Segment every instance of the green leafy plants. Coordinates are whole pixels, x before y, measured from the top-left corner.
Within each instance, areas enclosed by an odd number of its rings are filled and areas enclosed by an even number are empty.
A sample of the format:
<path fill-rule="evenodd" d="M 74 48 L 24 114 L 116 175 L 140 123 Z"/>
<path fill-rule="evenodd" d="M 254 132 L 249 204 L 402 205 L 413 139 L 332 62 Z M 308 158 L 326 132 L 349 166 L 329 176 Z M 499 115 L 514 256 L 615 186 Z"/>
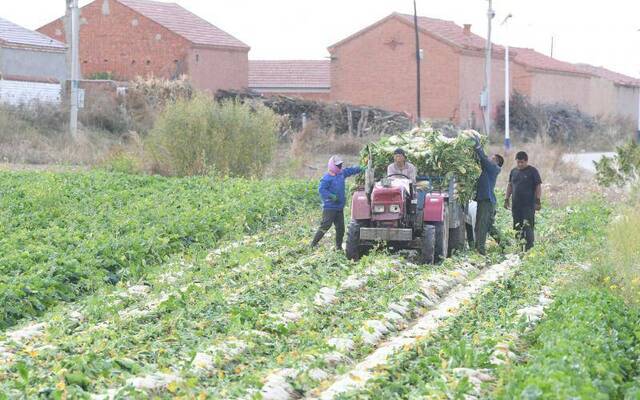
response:
<path fill-rule="evenodd" d="M 302 181 L 272 180 L 219 179 L 207 177 L 180 179 L 91 172 L 74 174 L 28 173 L 0 173 L 0 328 L 12 325 L 22 318 L 38 315 L 58 302 L 74 300 L 106 284 L 144 276 L 149 265 L 162 262 L 167 256 L 193 248 L 210 247 L 220 240 L 233 238 L 279 221 L 295 209 L 313 204 L 317 196 L 312 185 Z"/>
<path fill-rule="evenodd" d="M 640 178 L 640 145 L 633 141 L 631 141 L 626 144 L 617 148 L 617 154 L 612 157 L 604 157 L 599 161 L 595 163 L 596 169 L 596 177 L 599 184 L 606 187 L 615 186 L 623 186 L 630 183 L 637 183 Z"/>
<path fill-rule="evenodd" d="M 448 178 L 455 177 L 457 184 L 456 191 L 458 199 L 464 203 L 471 199 L 475 193 L 476 184 L 481 172 L 481 168 L 474 149 L 475 143 L 470 135 L 470 131 L 461 131 L 456 138 L 449 138 L 426 124 L 407 133 L 382 138 L 379 142 L 368 144 L 361 152 L 361 165 L 367 165 L 370 151 L 372 156 L 376 180 L 386 176 L 387 166 L 393 162 L 393 153 L 396 148 L 402 148 L 406 153 L 409 161 L 415 165 L 419 175 L 442 178 L 434 180 L 434 185 L 446 185 Z M 363 178 L 359 178 L 361 184 Z"/>

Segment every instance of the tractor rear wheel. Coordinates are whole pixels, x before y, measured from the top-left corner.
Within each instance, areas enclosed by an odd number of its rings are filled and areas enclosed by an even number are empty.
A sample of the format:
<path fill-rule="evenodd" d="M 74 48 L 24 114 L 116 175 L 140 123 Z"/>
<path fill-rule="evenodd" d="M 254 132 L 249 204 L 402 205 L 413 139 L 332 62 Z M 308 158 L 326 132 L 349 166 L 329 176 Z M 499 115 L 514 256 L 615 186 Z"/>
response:
<path fill-rule="evenodd" d="M 349 223 L 347 230 L 347 236 L 346 245 L 345 249 L 346 257 L 351 260 L 359 260 L 361 256 L 360 235 L 360 225 L 357 221 L 353 220 Z"/>
<path fill-rule="evenodd" d="M 432 225 L 424 225 L 422 236 L 420 240 L 420 251 L 419 260 L 421 264 L 433 264 L 434 262 L 435 251 L 436 235 L 436 228 Z"/>

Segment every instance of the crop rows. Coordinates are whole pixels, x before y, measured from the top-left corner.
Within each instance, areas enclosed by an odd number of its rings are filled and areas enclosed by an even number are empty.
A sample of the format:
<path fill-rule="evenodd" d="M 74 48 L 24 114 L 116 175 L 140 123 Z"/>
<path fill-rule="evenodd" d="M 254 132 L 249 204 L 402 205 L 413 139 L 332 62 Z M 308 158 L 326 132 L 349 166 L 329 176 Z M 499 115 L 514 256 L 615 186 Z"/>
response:
<path fill-rule="evenodd" d="M 200 394 L 214 398 L 247 398 L 253 396 L 267 396 L 271 376 L 281 370 L 295 370 L 300 372 L 286 383 L 286 390 L 308 393 L 330 376 L 348 368 L 350 362 L 371 352 L 384 336 L 404 327 L 411 318 L 431 306 L 454 285 L 472 277 L 478 269 L 470 264 L 464 270 L 456 267 L 462 260 L 452 260 L 437 268 L 418 266 L 399 257 L 377 253 L 356 264 L 346 260 L 343 255 L 324 249 L 313 252 L 307 245 L 314 228 L 307 214 L 291 218 L 276 230 L 265 231 L 210 252 L 195 252 L 189 257 L 174 257 L 165 263 L 149 267 L 144 279 L 122 282 L 114 287 L 105 287 L 70 306 L 60 307 L 44 316 L 41 324 L 26 325 L 35 329 L 33 335 L 20 340 L 13 340 L 15 330 L 9 332 L 3 346 L 4 368 L 0 369 L 1 389 L 15 394 L 20 391 L 21 381 L 28 380 L 28 395 L 41 392 L 79 396 L 116 394 L 127 397 L 145 397 L 157 390 L 169 397 L 175 394 L 194 397 Z M 424 295 L 426 282 L 430 284 L 429 298 Z"/>
<path fill-rule="evenodd" d="M 588 232 L 584 222 L 593 218 L 593 207 L 573 208 L 565 218 L 557 212 L 553 217 L 562 218 L 554 229 L 545 233 L 545 237 L 535 250 L 527 255 L 521 267 L 511 275 L 487 288 L 483 294 L 465 306 L 460 313 L 435 334 L 424 339 L 414 348 L 396 354 L 386 366 L 378 370 L 364 389 L 351 392 L 338 397 L 345 399 L 360 399 L 419 398 L 431 396 L 435 398 L 490 398 L 501 395 L 504 376 L 511 366 L 526 361 L 522 352 L 523 337 L 531 333 L 533 324 L 543 316 L 545 307 L 551 302 L 552 287 L 566 285 L 576 274 L 583 273 L 581 261 L 588 253 L 593 241 L 600 235 L 604 220 L 591 221 L 588 226 L 598 226 L 600 230 Z M 503 398 L 517 398 L 519 394 L 510 393 Z"/>
<path fill-rule="evenodd" d="M 222 239 L 234 238 L 281 220 L 295 208 L 315 202 L 315 194 L 311 184 L 284 180 L 262 182 L 247 180 L 202 178 L 178 179 L 133 176 L 92 172 L 83 174 L 9 173 L 0 173 L 0 329 L 13 325 L 22 318 L 37 316 L 58 303 L 75 300 L 105 285 L 144 276 L 149 266 L 162 262 L 167 256 L 195 248 L 210 248 Z"/>

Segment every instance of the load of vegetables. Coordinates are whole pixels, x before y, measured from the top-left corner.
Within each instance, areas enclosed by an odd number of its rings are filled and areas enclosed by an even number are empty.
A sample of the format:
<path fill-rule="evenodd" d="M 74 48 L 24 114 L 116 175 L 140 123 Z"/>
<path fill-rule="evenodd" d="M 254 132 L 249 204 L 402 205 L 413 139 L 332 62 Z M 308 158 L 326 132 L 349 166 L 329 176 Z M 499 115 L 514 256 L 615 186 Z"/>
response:
<path fill-rule="evenodd" d="M 406 154 L 408 161 L 415 165 L 419 176 L 429 176 L 432 180 L 434 187 L 438 189 L 444 189 L 451 178 L 455 177 L 456 183 L 456 199 L 463 204 L 474 198 L 477 181 L 481 173 L 481 167 L 474 149 L 475 143 L 473 136 L 479 136 L 482 143 L 486 143 L 486 138 L 479 135 L 475 130 L 463 130 L 454 138 L 449 138 L 429 125 L 425 124 L 408 132 L 383 138 L 375 143 L 371 143 L 364 147 L 360 154 L 361 164 L 366 167 L 370 151 L 372 156 L 372 161 L 376 180 L 386 176 L 387 166 L 393 162 L 394 151 L 398 148 L 402 148 Z"/>

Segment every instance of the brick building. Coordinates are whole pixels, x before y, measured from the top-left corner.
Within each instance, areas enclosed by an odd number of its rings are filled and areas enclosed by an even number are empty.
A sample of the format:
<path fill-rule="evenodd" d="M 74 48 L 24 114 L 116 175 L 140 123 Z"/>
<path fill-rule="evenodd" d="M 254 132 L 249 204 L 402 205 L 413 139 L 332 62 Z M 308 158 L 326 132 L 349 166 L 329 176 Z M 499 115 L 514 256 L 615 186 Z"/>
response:
<path fill-rule="evenodd" d="M 131 80 L 138 76 L 153 76 L 171 79 L 186 74 L 198 89 L 214 91 L 221 89 L 240 89 L 248 87 L 248 46 L 239 40 L 176 4 L 145 0 L 95 0 L 81 9 L 80 48 L 81 73 L 85 78 L 98 73 L 108 73 L 121 80 Z M 51 38 L 66 42 L 64 17 L 37 29 Z"/>
<path fill-rule="evenodd" d="M 396 111 L 403 111 L 416 116 L 416 83 L 415 38 L 413 16 L 394 13 L 328 48 L 331 55 L 332 99 L 361 104 L 367 104 Z M 461 27 L 450 21 L 418 17 L 420 44 L 423 54 L 421 66 L 421 77 L 422 117 L 448 120 L 466 126 L 478 127 L 482 125 L 482 113 L 480 107 L 480 94 L 484 85 L 484 57 L 485 39 L 471 32 L 471 25 Z M 494 45 L 492 65 L 493 76 L 498 77 L 504 73 L 504 48 Z M 504 100 L 504 79 L 494 79 L 491 86 L 493 107 Z"/>
<path fill-rule="evenodd" d="M 278 94 L 303 98 L 307 99 L 329 101 L 331 85 L 330 64 L 329 60 L 249 60 L 249 89 L 264 95 Z"/>

